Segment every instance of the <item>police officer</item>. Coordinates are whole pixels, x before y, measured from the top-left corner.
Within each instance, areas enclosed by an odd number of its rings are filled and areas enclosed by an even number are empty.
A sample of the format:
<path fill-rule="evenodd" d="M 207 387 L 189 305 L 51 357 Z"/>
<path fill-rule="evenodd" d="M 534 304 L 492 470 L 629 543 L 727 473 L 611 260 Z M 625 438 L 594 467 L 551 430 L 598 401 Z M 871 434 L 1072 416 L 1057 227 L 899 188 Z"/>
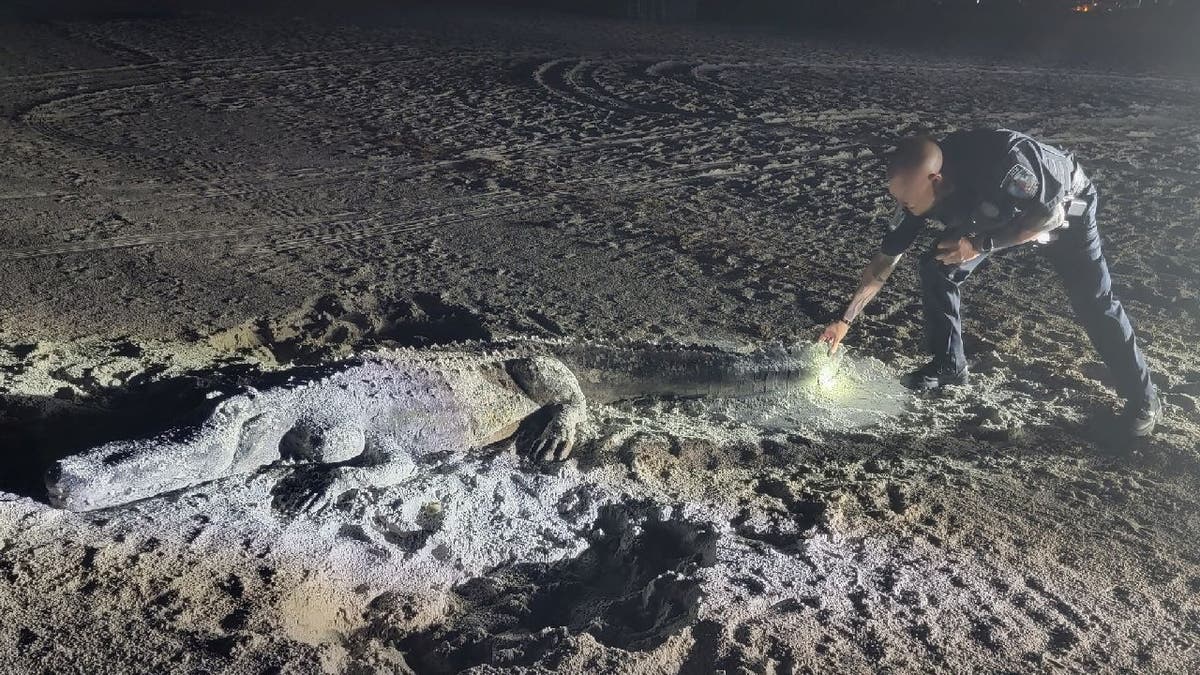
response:
<path fill-rule="evenodd" d="M 834 352 L 865 305 L 876 295 L 899 260 L 931 218 L 946 225 L 946 235 L 919 259 L 925 335 L 932 361 L 904 377 L 904 384 L 919 391 L 968 382 L 969 375 L 962 342 L 959 287 L 992 252 L 1037 241 L 1065 286 L 1077 317 L 1114 378 L 1120 394 L 1126 401 L 1122 422 L 1133 436 L 1150 435 L 1161 413 L 1161 406 L 1128 318 L 1113 290 L 1097 227 L 1097 190 L 1072 155 L 1016 131 L 983 129 L 954 132 L 939 142 L 927 137 L 904 138 L 888 158 L 889 193 L 899 202 L 879 251 L 867 266 L 859 286 L 842 318 L 830 324 L 819 338 Z"/>

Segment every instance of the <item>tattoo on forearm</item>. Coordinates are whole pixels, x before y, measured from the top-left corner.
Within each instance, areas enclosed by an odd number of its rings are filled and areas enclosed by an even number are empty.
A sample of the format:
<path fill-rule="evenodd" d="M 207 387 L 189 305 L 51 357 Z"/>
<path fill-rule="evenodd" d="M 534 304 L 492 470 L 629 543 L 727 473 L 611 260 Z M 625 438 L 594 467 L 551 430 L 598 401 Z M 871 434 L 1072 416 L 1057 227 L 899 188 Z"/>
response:
<path fill-rule="evenodd" d="M 874 293 L 867 294 L 859 293 L 853 298 L 843 315 L 843 321 L 852 322 L 859 315 L 864 307 L 872 298 Z"/>
<path fill-rule="evenodd" d="M 873 281 L 880 283 L 885 282 L 895 268 L 900 256 L 888 256 L 882 254 L 874 260 L 868 269 L 869 275 Z"/>
<path fill-rule="evenodd" d="M 860 315 L 865 306 L 873 299 L 896 266 L 900 256 L 891 256 L 879 254 L 871 263 L 864 272 L 861 284 L 843 315 L 844 321 L 851 322 Z"/>

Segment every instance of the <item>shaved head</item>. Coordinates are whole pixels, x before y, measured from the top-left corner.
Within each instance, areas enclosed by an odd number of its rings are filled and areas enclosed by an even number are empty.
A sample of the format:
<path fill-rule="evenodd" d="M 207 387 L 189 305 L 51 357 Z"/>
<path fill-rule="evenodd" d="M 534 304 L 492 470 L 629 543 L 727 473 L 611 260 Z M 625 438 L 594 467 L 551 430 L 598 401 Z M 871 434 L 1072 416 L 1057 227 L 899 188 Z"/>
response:
<path fill-rule="evenodd" d="M 888 155 L 888 175 L 918 171 L 924 174 L 940 174 L 942 168 L 943 158 L 941 148 L 933 138 L 924 135 L 908 137 L 900 140 L 897 144 L 895 150 Z"/>
<path fill-rule="evenodd" d="M 887 172 L 889 183 L 889 193 L 907 210 L 915 215 L 927 215 L 946 191 L 942 177 L 943 153 L 937 142 L 929 136 L 913 136 L 899 140 L 895 150 L 888 155 Z"/>

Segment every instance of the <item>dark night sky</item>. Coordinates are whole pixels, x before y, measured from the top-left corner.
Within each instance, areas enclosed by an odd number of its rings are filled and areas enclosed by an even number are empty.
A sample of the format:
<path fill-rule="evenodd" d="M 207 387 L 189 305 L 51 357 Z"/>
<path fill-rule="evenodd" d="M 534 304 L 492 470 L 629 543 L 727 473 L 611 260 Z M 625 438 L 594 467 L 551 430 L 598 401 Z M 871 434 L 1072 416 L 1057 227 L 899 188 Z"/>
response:
<path fill-rule="evenodd" d="M 298 0 L 12 0 L 0 8 L 0 18 L 23 20 L 99 19 L 162 15 L 188 11 L 313 13 L 350 20 L 412 8 L 435 11 L 463 4 L 503 11 L 563 11 L 617 17 L 640 13 L 661 16 L 666 13 L 707 23 L 726 25 L 759 24 L 775 30 L 815 33 L 831 38 L 872 39 L 900 45 L 993 52 L 1000 56 L 1013 52 L 1048 53 L 1060 59 L 1122 61 L 1134 66 L 1165 66 L 1188 69 L 1200 68 L 1200 50 L 1193 37 L 1200 29 L 1200 0 L 1102 0 L 1094 3 L 1087 15 L 1070 11 L 1080 0 L 827 0 Z"/>

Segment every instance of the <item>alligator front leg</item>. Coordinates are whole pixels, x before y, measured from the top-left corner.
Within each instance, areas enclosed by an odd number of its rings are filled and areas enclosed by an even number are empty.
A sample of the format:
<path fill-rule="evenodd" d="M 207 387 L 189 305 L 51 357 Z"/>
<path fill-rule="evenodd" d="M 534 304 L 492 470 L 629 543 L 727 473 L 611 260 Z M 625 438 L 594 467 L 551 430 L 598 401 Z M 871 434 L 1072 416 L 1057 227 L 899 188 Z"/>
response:
<path fill-rule="evenodd" d="M 310 486 L 305 492 L 297 497 L 294 512 L 310 514 L 315 514 L 338 501 L 343 495 L 355 490 L 366 490 L 390 487 L 404 481 L 415 473 L 416 467 L 411 458 L 405 455 L 386 459 L 377 464 L 361 465 L 347 464 L 333 467 L 326 476 L 326 482 Z"/>
<path fill-rule="evenodd" d="M 539 433 L 534 437 L 527 449 L 528 455 L 539 461 L 562 461 L 568 458 L 575 445 L 578 428 L 584 419 L 585 412 L 582 406 L 555 404 L 546 408 L 550 418 Z"/>
<path fill-rule="evenodd" d="M 579 427 L 586 418 L 586 401 L 575 375 L 560 361 L 546 355 L 508 361 L 506 366 L 514 381 L 530 399 L 541 407 L 530 417 L 545 421 L 540 430 L 530 430 L 528 443 L 519 443 L 529 455 L 539 461 L 561 461 L 566 459 L 574 448 Z"/>

